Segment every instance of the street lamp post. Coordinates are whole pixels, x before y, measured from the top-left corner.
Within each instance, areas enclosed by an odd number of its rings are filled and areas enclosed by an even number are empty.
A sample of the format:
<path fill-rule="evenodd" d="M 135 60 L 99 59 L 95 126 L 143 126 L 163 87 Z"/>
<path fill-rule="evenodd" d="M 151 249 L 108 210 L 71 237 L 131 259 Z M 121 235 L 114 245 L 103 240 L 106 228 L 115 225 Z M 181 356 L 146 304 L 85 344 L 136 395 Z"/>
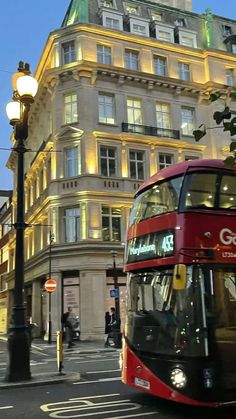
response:
<path fill-rule="evenodd" d="M 13 101 L 7 105 L 7 114 L 10 120 L 10 124 L 14 126 L 14 132 L 15 144 L 13 149 L 17 154 L 17 186 L 16 191 L 17 195 L 16 220 L 14 227 L 16 231 L 15 270 L 14 302 L 11 321 L 8 338 L 8 345 L 9 357 L 6 380 L 10 382 L 16 381 L 27 380 L 31 378 L 30 365 L 30 349 L 29 334 L 25 322 L 24 287 L 24 231 L 27 226 L 24 220 L 24 154 L 27 150 L 25 146 L 25 141 L 28 136 L 28 118 L 30 107 L 34 100 L 34 97 L 37 91 L 37 81 L 29 75 L 30 71 L 29 64 L 20 61 L 18 71 L 13 77 L 13 86 L 14 90 L 13 97 Z"/>
<path fill-rule="evenodd" d="M 50 229 L 49 240 L 49 279 L 51 279 L 52 269 L 52 245 L 54 240 L 54 236 Z M 51 312 L 51 292 L 49 292 L 49 307 L 48 326 L 48 343 L 51 344 L 52 338 L 52 331 Z"/>
<path fill-rule="evenodd" d="M 115 302 L 115 307 L 117 319 L 118 319 L 120 323 L 120 302 L 119 291 L 118 278 L 118 274 L 116 265 L 116 261 L 117 251 L 112 250 L 111 253 L 113 260 L 113 271 L 114 283 L 114 287 L 116 291 Z"/>

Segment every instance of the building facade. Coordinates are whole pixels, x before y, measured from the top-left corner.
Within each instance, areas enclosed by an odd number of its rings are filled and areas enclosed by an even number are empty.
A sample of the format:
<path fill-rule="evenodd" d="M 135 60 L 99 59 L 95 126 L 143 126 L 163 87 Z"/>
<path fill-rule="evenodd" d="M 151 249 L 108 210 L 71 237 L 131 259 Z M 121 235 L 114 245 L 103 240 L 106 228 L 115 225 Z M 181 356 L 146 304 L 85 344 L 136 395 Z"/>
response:
<path fill-rule="evenodd" d="M 30 226 L 25 231 L 25 293 L 28 313 L 39 326 L 39 334 L 47 335 L 48 296 L 44 289 L 44 282 L 50 276 L 57 280 L 57 289 L 52 296 L 52 315 L 53 333 L 60 327 L 61 312 L 71 304 L 81 323 L 81 338 L 87 339 L 102 336 L 104 331 L 104 314 L 115 302 L 110 292 L 114 287 L 114 277 L 118 276 L 122 318 L 125 308 L 125 277 L 123 273 L 124 241 L 134 194 L 143 180 L 162 168 L 182 160 L 202 158 L 222 158 L 227 151 L 229 142 L 228 134 L 219 129 L 209 130 L 201 143 L 195 143 L 192 131 L 202 123 L 209 127 L 213 127 L 212 115 L 215 110 L 222 110 L 222 102 L 209 103 L 209 93 L 233 88 L 236 68 L 236 21 L 212 15 L 210 9 L 200 16 L 192 12 L 190 0 L 141 1 L 103 0 L 75 0 L 70 3 L 61 27 L 49 35 L 35 74 L 40 87 L 30 113 L 27 147 L 34 151 L 26 153 L 25 196 L 26 221 Z M 11 294 L 14 287 L 14 257 L 10 258 L 8 285 Z M 11 153 L 8 163 L 15 175 L 15 157 Z M 14 234 L 9 243 L 9 253 L 14 254 Z M 15 212 L 15 191 L 13 197 L 13 215 Z M 115 269 L 111 251 L 115 251 Z"/>
<path fill-rule="evenodd" d="M 0 334 L 4 334 L 7 332 L 7 328 L 9 320 L 9 313 L 8 308 L 11 303 L 7 299 L 11 296 L 8 292 L 7 280 L 7 276 L 9 271 L 9 258 L 13 256 L 11 254 L 9 251 L 9 247 L 8 245 L 10 238 L 12 226 L 12 191 L 0 190 Z"/>

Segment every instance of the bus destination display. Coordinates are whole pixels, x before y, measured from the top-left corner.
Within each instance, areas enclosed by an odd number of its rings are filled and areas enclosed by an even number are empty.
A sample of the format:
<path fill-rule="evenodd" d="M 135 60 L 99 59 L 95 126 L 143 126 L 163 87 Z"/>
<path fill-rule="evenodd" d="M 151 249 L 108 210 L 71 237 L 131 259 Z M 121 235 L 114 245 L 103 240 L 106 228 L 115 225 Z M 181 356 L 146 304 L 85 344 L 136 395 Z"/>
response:
<path fill-rule="evenodd" d="M 127 263 L 135 262 L 150 259 L 171 256 L 174 254 L 174 230 L 166 230 L 161 232 L 156 232 L 133 238 L 133 239 L 128 241 L 127 250 Z"/>

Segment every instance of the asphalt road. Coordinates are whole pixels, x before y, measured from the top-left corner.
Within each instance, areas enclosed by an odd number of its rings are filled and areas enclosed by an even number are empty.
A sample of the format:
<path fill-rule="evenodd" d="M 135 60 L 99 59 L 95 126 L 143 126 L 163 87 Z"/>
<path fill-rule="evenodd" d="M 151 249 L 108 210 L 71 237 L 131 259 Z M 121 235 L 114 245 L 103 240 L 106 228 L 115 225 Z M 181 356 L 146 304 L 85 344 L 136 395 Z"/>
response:
<path fill-rule="evenodd" d="M 185 406 L 181 406 L 161 400 L 127 387 L 120 382 L 120 377 L 118 361 L 119 352 L 78 354 L 77 348 L 65 355 L 65 369 L 80 371 L 82 380 L 57 384 L 36 386 L 24 388 L 8 388 L 0 391 L 0 419 L 36 419 L 59 418 L 64 419 L 73 418 L 106 419 L 144 418 L 171 419 L 236 419 L 236 409 L 217 410 L 190 408 Z M 32 365 L 32 373 L 36 370 L 51 369 L 54 365 L 55 359 L 51 350 L 45 350 L 45 354 L 32 354 L 34 365 Z M 3 363 L 4 352 L 0 347 L 0 363 Z"/>

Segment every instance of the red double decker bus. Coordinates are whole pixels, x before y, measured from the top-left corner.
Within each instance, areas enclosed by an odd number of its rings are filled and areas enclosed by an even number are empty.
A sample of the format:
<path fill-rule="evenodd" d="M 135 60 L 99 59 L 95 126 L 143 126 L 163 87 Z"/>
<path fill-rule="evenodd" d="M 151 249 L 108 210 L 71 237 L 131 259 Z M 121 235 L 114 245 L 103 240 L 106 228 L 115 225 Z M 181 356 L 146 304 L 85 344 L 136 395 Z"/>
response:
<path fill-rule="evenodd" d="M 130 224 L 127 235 L 125 270 L 128 274 L 127 315 L 123 342 L 122 381 L 127 384 L 146 391 L 154 395 L 177 402 L 193 405 L 206 406 L 217 406 L 236 403 L 236 168 L 225 168 L 223 160 L 191 160 L 171 166 L 160 171 L 145 182 L 138 191 L 130 217 Z"/>

